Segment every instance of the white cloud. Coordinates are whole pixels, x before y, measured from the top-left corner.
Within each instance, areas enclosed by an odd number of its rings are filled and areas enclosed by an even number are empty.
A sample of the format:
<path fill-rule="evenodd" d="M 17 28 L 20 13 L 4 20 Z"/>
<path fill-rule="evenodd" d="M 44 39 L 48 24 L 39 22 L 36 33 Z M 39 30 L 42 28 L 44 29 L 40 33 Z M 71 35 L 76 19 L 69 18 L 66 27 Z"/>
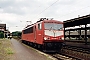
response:
<path fill-rule="evenodd" d="M 56 21 L 56 19 L 62 21 L 75 18 L 78 17 L 79 14 L 81 16 L 86 15 L 90 13 L 90 9 L 89 5 L 90 3 L 89 3 L 90 1 L 88 0 L 82 0 L 84 1 L 80 0 L 42 0 L 44 1 L 40 0 L 0 0 L 0 8 L 1 6 L 0 11 L 0 20 L 3 22 L 0 22 L 1 23 L 6 23 L 7 25 L 8 28 L 9 26 L 10 31 L 14 31 L 18 30 L 21 31 L 25 26 L 26 25 L 28 24 L 26 21 L 32 20 L 33 24 L 35 22 L 40 18 L 45 17 L 46 19 L 46 17 L 50 18 L 54 18 Z"/>

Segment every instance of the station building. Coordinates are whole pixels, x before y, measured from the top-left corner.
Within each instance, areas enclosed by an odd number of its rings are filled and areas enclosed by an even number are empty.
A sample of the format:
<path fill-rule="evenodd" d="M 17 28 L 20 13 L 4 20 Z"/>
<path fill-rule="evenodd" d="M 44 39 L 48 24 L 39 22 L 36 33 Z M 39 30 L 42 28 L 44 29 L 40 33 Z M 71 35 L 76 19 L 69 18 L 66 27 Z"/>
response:
<path fill-rule="evenodd" d="M 6 24 L 0 24 L 0 34 L 2 32 L 4 35 L 4 37 L 7 37 L 8 34 L 10 34 L 9 30 L 6 29 Z"/>

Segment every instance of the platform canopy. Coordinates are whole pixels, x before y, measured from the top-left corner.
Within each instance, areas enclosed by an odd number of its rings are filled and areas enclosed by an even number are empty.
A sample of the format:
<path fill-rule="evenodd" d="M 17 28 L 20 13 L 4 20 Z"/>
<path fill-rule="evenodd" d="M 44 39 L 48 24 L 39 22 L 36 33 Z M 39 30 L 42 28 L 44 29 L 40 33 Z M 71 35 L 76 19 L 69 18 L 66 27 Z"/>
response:
<path fill-rule="evenodd" d="M 85 15 L 87 16 L 84 16 L 72 19 L 65 21 L 64 22 L 64 28 L 69 27 L 77 26 L 81 25 L 85 25 L 90 23 L 90 15 Z"/>

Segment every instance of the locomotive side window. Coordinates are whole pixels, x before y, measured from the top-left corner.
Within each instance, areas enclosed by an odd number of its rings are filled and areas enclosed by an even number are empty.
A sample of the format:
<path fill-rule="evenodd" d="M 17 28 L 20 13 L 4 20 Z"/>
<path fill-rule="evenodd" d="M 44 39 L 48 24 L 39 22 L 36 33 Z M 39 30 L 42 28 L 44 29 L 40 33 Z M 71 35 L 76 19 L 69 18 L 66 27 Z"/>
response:
<path fill-rule="evenodd" d="M 39 25 L 38 23 L 38 29 L 41 30 L 42 28 L 41 22 Z"/>
<path fill-rule="evenodd" d="M 31 27 L 23 31 L 24 34 L 31 33 L 33 33 L 33 27 Z"/>
<path fill-rule="evenodd" d="M 28 29 L 31 31 L 28 33 L 33 33 L 33 27 L 32 27 Z"/>

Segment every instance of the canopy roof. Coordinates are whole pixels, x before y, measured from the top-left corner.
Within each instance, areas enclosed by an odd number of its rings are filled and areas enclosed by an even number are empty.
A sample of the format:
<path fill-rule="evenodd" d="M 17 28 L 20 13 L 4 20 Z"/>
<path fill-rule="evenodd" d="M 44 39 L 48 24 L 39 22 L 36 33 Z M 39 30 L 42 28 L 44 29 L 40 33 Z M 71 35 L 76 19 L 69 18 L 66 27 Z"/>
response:
<path fill-rule="evenodd" d="M 90 15 L 85 15 L 87 16 L 83 16 L 78 18 L 71 19 L 66 21 L 64 21 L 64 28 L 69 27 L 77 26 L 81 25 L 85 25 L 90 23 Z"/>

